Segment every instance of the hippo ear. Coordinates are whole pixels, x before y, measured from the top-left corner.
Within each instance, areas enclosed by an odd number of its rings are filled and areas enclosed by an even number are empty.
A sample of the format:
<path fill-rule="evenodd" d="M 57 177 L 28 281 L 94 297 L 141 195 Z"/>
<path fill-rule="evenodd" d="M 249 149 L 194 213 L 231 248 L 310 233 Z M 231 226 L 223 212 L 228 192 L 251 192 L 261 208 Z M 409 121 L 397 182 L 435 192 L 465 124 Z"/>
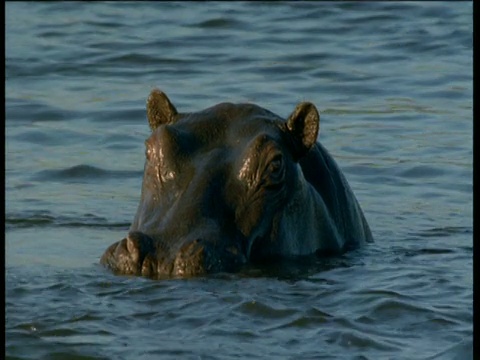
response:
<path fill-rule="evenodd" d="M 169 124 L 175 122 L 178 112 L 174 106 L 163 92 L 158 89 L 153 89 L 150 94 L 147 100 L 146 106 L 147 110 L 147 116 L 150 127 L 153 132 L 159 125 L 165 124 Z"/>
<path fill-rule="evenodd" d="M 296 156 L 300 157 L 303 156 L 316 142 L 319 130 L 319 114 L 314 104 L 307 102 L 302 102 L 297 105 L 295 109 L 286 122 L 287 128 L 293 139 Z"/>

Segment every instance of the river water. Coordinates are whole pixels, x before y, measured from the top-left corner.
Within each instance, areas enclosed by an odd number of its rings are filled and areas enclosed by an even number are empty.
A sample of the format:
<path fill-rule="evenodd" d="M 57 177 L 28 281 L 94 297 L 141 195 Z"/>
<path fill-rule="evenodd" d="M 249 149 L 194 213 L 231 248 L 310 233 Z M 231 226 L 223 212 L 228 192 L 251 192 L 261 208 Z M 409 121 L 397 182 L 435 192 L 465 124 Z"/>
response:
<path fill-rule="evenodd" d="M 473 359 L 473 336 L 472 95 L 472 2 L 296 2 L 140 3 L 118 2 L 10 2 L 6 4 L 6 212 L 5 216 L 6 286 L 6 359 Z M 180 111 L 196 111 L 224 101 L 253 102 L 286 118 L 300 100 L 314 101 L 322 115 L 319 139 L 337 160 L 361 204 L 376 240 L 374 244 L 339 257 L 246 269 L 238 274 L 221 274 L 202 278 L 153 281 L 145 278 L 115 276 L 97 264 L 107 246 L 125 236 L 139 201 L 144 161 L 144 141 L 149 134 L 144 102 L 153 86 L 163 89 Z"/>

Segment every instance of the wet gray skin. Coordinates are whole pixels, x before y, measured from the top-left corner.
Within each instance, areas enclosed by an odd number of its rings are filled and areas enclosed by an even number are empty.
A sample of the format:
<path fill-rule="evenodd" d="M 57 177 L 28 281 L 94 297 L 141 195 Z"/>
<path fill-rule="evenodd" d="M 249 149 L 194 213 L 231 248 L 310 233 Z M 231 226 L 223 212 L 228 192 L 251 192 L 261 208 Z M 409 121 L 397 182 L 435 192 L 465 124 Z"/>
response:
<path fill-rule="evenodd" d="M 322 145 L 316 141 L 319 129 L 319 115 L 315 105 L 307 102 L 300 103 L 286 120 L 265 109 L 253 104 L 222 103 L 199 112 L 179 113 L 164 93 L 155 88 L 147 99 L 147 116 L 152 133 L 146 141 L 146 159 L 140 204 L 127 236 L 109 247 L 102 256 L 101 263 L 118 274 L 141 275 L 156 278 L 174 276 L 194 276 L 210 273 L 235 271 L 248 261 L 259 262 L 269 259 L 314 254 L 338 254 L 372 240 L 371 232 L 360 207 L 344 176 L 333 159 Z"/>

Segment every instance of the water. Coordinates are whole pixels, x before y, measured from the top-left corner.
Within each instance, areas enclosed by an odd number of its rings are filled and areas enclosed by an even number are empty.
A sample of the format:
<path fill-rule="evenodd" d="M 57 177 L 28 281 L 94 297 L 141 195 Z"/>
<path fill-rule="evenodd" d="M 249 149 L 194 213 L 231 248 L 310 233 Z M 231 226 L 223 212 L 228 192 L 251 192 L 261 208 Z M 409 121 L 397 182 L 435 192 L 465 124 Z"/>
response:
<path fill-rule="evenodd" d="M 232 359 L 236 358 L 335 359 L 468 359 L 473 357 L 472 252 L 472 2 L 400 2 L 348 3 L 284 2 L 160 3 L 12 2 L 6 4 L 6 249 L 6 358 L 11 359 Z M 254 102 L 286 118 L 300 100 L 314 101 L 321 113 L 319 140 L 329 149 L 343 170 L 363 208 L 376 240 L 375 244 L 337 258 L 248 269 L 239 274 L 227 274 L 184 280 L 152 281 L 148 279 L 114 276 L 97 264 L 105 248 L 125 235 L 139 202 L 144 156 L 144 140 L 150 134 L 145 116 L 145 100 L 153 86 L 162 88 L 180 111 L 196 111 L 223 101 Z"/>

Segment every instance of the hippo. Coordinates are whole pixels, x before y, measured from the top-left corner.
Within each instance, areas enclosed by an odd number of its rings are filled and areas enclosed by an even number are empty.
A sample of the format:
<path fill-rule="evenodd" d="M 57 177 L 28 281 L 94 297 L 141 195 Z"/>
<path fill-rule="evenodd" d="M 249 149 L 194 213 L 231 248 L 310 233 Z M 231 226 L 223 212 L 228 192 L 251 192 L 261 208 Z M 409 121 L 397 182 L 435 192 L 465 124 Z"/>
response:
<path fill-rule="evenodd" d="M 312 102 L 300 102 L 286 120 L 268 110 L 250 103 L 222 103 L 198 112 L 180 113 L 166 95 L 158 89 L 152 89 L 147 101 L 147 117 L 151 133 L 146 142 L 144 173 L 140 202 L 136 214 L 126 237 L 108 247 L 99 262 L 116 274 L 145 276 L 151 278 L 200 276 L 213 273 L 238 271 L 244 265 L 309 255 L 336 255 L 373 241 L 370 228 L 355 196 L 335 160 L 317 140 L 319 129 L 319 112 Z"/>

